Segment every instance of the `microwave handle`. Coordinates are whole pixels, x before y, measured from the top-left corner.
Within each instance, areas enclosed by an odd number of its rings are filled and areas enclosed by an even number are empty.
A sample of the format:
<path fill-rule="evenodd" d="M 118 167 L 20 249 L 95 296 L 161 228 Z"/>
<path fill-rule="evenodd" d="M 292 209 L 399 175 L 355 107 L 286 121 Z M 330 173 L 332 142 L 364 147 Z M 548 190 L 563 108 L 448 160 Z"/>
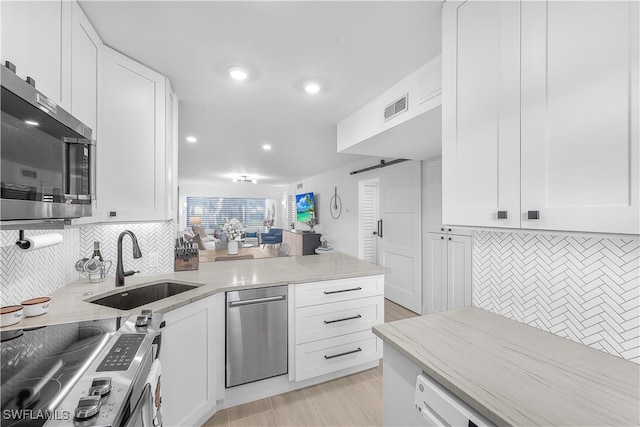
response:
<path fill-rule="evenodd" d="M 96 196 L 97 188 L 96 184 L 97 176 L 97 162 L 96 158 L 97 150 L 97 145 L 95 140 L 93 140 L 89 147 L 90 174 L 90 180 L 89 184 L 90 188 L 90 200 L 96 200 Z"/>
<path fill-rule="evenodd" d="M 90 194 L 84 197 L 92 200 L 96 200 L 96 148 L 97 144 L 95 140 L 91 140 L 82 138 L 75 138 L 63 137 L 62 142 L 66 144 L 76 144 L 88 146 L 89 150 L 90 174 L 89 180 Z M 67 160 L 66 157 L 63 161 L 63 168 L 64 190 L 65 194 L 68 195 L 69 189 L 69 172 L 67 164 Z"/>

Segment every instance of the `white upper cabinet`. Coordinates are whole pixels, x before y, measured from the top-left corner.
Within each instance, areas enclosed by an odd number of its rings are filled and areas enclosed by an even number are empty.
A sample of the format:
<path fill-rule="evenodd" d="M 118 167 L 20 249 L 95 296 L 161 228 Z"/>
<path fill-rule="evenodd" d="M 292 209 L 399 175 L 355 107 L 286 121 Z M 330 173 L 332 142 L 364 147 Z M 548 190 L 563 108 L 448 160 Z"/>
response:
<path fill-rule="evenodd" d="M 615 1 L 611 2 L 536 2 L 522 2 L 522 227 L 620 233 L 640 233 L 639 201 L 640 179 L 638 174 L 639 156 L 638 122 L 640 115 L 638 107 L 638 83 L 639 23 L 638 2 Z M 539 219 L 528 219 L 527 211 L 539 211 Z"/>
<path fill-rule="evenodd" d="M 640 233 L 639 199 L 640 195 L 638 122 L 639 118 L 638 97 L 639 15 L 637 2 L 555 2 L 551 1 L 495 2 L 469 0 L 445 2 L 443 13 L 443 221 L 447 224 L 460 225 L 635 234 Z"/>
<path fill-rule="evenodd" d="M 170 80 L 166 78 L 166 154 L 166 163 L 165 184 L 166 188 L 165 197 L 166 203 L 166 219 L 173 219 L 177 221 L 178 204 L 178 184 L 178 121 L 179 101 L 177 96 L 174 92 Z"/>
<path fill-rule="evenodd" d="M 100 147 L 98 159 L 98 193 L 100 197 L 104 220 L 122 221 L 166 220 L 166 181 L 165 174 L 166 166 L 165 115 L 166 101 L 165 97 L 166 85 L 165 77 L 135 61 L 105 46 L 103 54 L 103 64 L 102 111 L 100 115 L 101 130 L 100 135 Z"/>
<path fill-rule="evenodd" d="M 443 205 L 443 223 L 448 224 L 472 226 L 519 227 L 520 160 L 519 143 L 519 15 L 519 2 L 454 1 L 445 3 L 443 11 L 443 142 L 442 147 L 443 177 L 442 195 Z M 506 212 L 506 219 L 498 219 L 498 211 Z"/>
<path fill-rule="evenodd" d="M 2 66 L 8 60 L 16 66 L 16 73 L 25 80 L 28 76 L 35 80 L 37 89 L 57 104 L 68 110 L 69 100 L 64 98 L 62 85 L 63 75 L 63 17 L 66 24 L 65 8 L 70 4 L 59 0 L 57 1 L 1 1 L 1 12 Z"/>
<path fill-rule="evenodd" d="M 93 130 L 92 139 L 98 140 L 97 123 L 97 115 L 98 79 L 99 61 L 102 44 L 101 40 L 84 13 L 78 4 L 73 1 L 72 6 L 71 49 L 71 113 L 82 122 Z"/>

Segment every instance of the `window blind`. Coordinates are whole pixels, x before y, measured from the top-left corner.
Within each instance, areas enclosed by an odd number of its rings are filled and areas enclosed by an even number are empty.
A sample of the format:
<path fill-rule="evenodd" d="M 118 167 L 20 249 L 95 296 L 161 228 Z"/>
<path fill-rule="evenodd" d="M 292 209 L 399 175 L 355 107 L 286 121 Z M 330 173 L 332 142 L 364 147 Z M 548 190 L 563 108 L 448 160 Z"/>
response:
<path fill-rule="evenodd" d="M 200 218 L 202 227 L 206 229 L 211 229 L 220 230 L 220 226 L 224 223 L 225 218 L 236 218 L 241 221 L 245 228 L 259 228 L 263 227 L 263 222 L 266 217 L 266 199 L 258 198 L 236 198 L 214 197 L 196 197 L 186 196 L 187 204 L 186 213 L 187 225 L 191 224 L 191 218 L 196 217 Z"/>

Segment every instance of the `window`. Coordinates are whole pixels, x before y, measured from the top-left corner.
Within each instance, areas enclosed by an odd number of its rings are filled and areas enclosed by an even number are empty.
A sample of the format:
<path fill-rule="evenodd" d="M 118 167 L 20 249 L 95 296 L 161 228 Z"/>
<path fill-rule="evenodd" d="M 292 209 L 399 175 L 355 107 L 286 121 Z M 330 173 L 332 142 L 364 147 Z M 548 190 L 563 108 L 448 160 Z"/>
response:
<path fill-rule="evenodd" d="M 214 197 L 192 197 L 188 196 L 186 213 L 188 225 L 192 217 L 199 217 L 201 221 L 201 226 L 207 229 L 212 229 L 219 230 L 221 225 L 224 223 L 225 218 L 236 218 L 241 221 L 245 228 L 258 228 L 263 226 L 263 222 L 266 217 L 266 208 L 267 200 L 258 198 L 236 198 Z"/>

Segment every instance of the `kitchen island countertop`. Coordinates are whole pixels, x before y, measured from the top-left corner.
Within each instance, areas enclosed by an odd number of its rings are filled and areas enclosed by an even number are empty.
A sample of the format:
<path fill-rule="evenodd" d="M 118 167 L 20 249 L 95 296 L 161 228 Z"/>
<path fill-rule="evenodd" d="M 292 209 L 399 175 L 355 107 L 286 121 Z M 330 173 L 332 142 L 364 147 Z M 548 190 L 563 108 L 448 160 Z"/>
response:
<path fill-rule="evenodd" d="M 487 418 L 498 425 L 525 426 L 571 425 L 575 426 L 640 425 L 640 365 L 475 307 L 467 308 L 422 316 L 375 326 L 373 332 L 405 357 Z"/>
<path fill-rule="evenodd" d="M 329 256 L 294 256 L 201 263 L 199 270 L 178 272 L 156 275 L 127 277 L 125 281 L 126 287 L 115 287 L 115 277 L 109 277 L 102 283 L 89 283 L 87 279 L 77 280 L 57 290 L 50 295 L 52 299 L 48 313 L 40 316 L 24 318 L 18 324 L 2 327 L 2 331 L 44 326 L 55 324 L 118 317 L 140 312 L 143 308 L 162 313 L 167 312 L 217 293 L 244 288 L 251 288 L 341 279 L 384 274 L 391 270 L 336 251 Z M 110 308 L 87 302 L 97 297 L 120 293 L 133 288 L 165 281 L 199 285 L 197 289 L 192 290 L 126 311 Z"/>

